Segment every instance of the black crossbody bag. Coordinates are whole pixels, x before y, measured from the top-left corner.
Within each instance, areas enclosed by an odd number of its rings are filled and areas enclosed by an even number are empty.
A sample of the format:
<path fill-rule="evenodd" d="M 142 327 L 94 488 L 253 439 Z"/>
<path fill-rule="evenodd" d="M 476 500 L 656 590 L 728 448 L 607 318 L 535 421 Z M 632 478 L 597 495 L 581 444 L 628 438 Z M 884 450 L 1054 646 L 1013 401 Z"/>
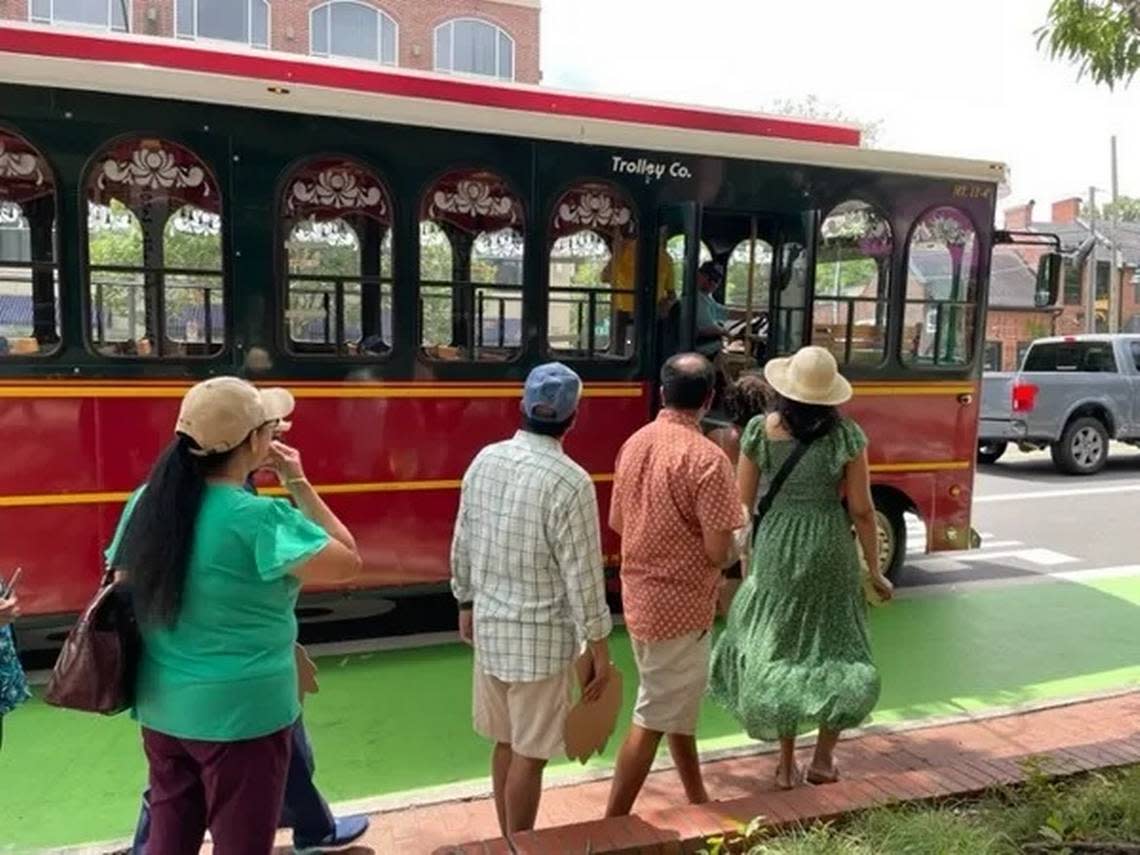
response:
<path fill-rule="evenodd" d="M 759 532 L 760 524 L 770 508 L 779 491 L 788 477 L 810 447 L 812 440 L 806 442 L 797 441 L 788 457 L 777 472 L 767 490 L 758 505 L 753 518 L 753 549 Z"/>

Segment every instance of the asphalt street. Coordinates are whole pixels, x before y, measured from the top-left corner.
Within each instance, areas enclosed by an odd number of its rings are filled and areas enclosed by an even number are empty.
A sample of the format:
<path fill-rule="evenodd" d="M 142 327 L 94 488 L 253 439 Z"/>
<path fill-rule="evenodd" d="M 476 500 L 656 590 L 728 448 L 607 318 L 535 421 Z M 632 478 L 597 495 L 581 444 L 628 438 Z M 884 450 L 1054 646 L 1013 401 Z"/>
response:
<path fill-rule="evenodd" d="M 1140 575 L 1140 450 L 1114 444 L 1107 468 L 1095 476 L 1075 477 L 1056 473 L 1047 453 L 1025 454 L 1012 450 L 995 465 L 979 468 L 976 480 L 973 525 L 982 536 L 981 549 L 961 553 L 923 554 L 924 528 L 916 518 L 908 519 L 908 557 L 897 581 L 901 588 L 935 585 L 972 585 L 998 581 L 1033 580 L 1043 575 L 1072 575 L 1076 579 L 1108 575 Z"/>

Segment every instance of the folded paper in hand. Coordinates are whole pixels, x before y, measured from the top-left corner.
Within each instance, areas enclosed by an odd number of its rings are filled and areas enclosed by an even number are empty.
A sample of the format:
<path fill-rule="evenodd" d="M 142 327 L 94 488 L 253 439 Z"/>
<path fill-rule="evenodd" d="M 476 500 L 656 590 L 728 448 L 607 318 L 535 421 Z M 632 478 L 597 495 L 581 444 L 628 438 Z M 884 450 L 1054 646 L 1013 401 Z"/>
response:
<path fill-rule="evenodd" d="M 623 697 L 621 672 L 611 662 L 609 678 L 601 696 L 596 701 L 586 702 L 580 696 L 567 716 L 564 733 L 564 737 L 567 756 L 584 764 L 592 755 L 603 751 L 609 738 L 614 732 Z M 585 653 L 574 663 L 580 693 L 592 677 L 592 658 L 589 653 Z"/>

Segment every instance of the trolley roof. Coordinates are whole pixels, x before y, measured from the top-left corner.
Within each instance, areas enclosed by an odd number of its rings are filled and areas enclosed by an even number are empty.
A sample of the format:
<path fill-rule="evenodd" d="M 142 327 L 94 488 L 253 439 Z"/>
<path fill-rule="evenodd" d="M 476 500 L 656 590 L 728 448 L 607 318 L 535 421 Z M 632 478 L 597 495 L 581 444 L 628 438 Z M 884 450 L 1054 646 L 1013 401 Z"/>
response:
<path fill-rule="evenodd" d="M 1002 163 L 861 149 L 859 130 L 851 125 L 685 105 L 567 92 L 536 86 L 498 82 L 230 46 L 133 35 L 73 32 L 7 22 L 0 26 L 0 79 L 11 83 L 174 99 L 311 114 L 681 154 L 715 156 L 922 175 L 1003 184 L 1007 171 Z"/>

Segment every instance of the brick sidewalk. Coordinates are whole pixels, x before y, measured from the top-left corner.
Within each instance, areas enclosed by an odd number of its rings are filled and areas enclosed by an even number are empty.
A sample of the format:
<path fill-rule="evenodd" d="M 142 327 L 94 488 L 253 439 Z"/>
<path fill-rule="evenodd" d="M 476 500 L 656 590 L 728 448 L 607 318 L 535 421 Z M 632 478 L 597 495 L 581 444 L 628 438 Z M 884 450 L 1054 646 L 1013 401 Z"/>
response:
<path fill-rule="evenodd" d="M 761 815 L 771 828 L 825 819 L 891 802 L 976 794 L 992 786 L 1021 782 L 1023 760 L 1048 754 L 1050 770 L 1060 775 L 1140 763 L 1140 690 L 1116 697 L 894 733 L 872 733 L 843 741 L 836 752 L 843 780 L 837 784 L 778 793 L 774 788 L 775 755 L 764 753 L 705 763 L 705 784 L 716 802 L 700 807 L 686 806 L 673 770 L 652 772 L 630 818 L 601 820 L 610 784 L 609 779 L 552 788 L 544 793 L 536 832 L 516 836 L 513 850 L 498 834 L 492 801 L 485 797 L 396 810 L 374 815 L 372 829 L 358 845 L 342 851 L 351 855 L 666 855 L 697 852 L 709 837 L 731 830 Z M 281 832 L 274 855 L 292 855 L 288 833 Z"/>
<path fill-rule="evenodd" d="M 666 853 L 695 851 L 706 838 L 763 814 L 771 826 L 821 819 L 887 802 L 976 793 L 995 785 L 1022 780 L 1021 760 L 1038 755 L 1051 755 L 1055 772 L 1062 774 L 1140 762 L 1140 692 L 1032 712 L 891 734 L 871 734 L 842 742 L 836 754 L 845 780 L 827 787 L 806 787 L 790 792 L 774 792 L 774 755 L 746 756 L 705 764 L 706 785 L 717 802 L 701 807 L 685 806 L 673 770 L 652 773 L 631 818 L 600 821 L 610 783 L 604 780 L 547 790 L 541 807 L 537 832 L 516 836 L 514 851 L 521 855 L 548 855 L 552 853 Z M 493 839 L 497 833 L 493 804 L 487 798 L 394 811 L 374 817 L 372 830 L 354 854 L 403 855 L 487 855 L 512 852 L 504 841 Z"/>

